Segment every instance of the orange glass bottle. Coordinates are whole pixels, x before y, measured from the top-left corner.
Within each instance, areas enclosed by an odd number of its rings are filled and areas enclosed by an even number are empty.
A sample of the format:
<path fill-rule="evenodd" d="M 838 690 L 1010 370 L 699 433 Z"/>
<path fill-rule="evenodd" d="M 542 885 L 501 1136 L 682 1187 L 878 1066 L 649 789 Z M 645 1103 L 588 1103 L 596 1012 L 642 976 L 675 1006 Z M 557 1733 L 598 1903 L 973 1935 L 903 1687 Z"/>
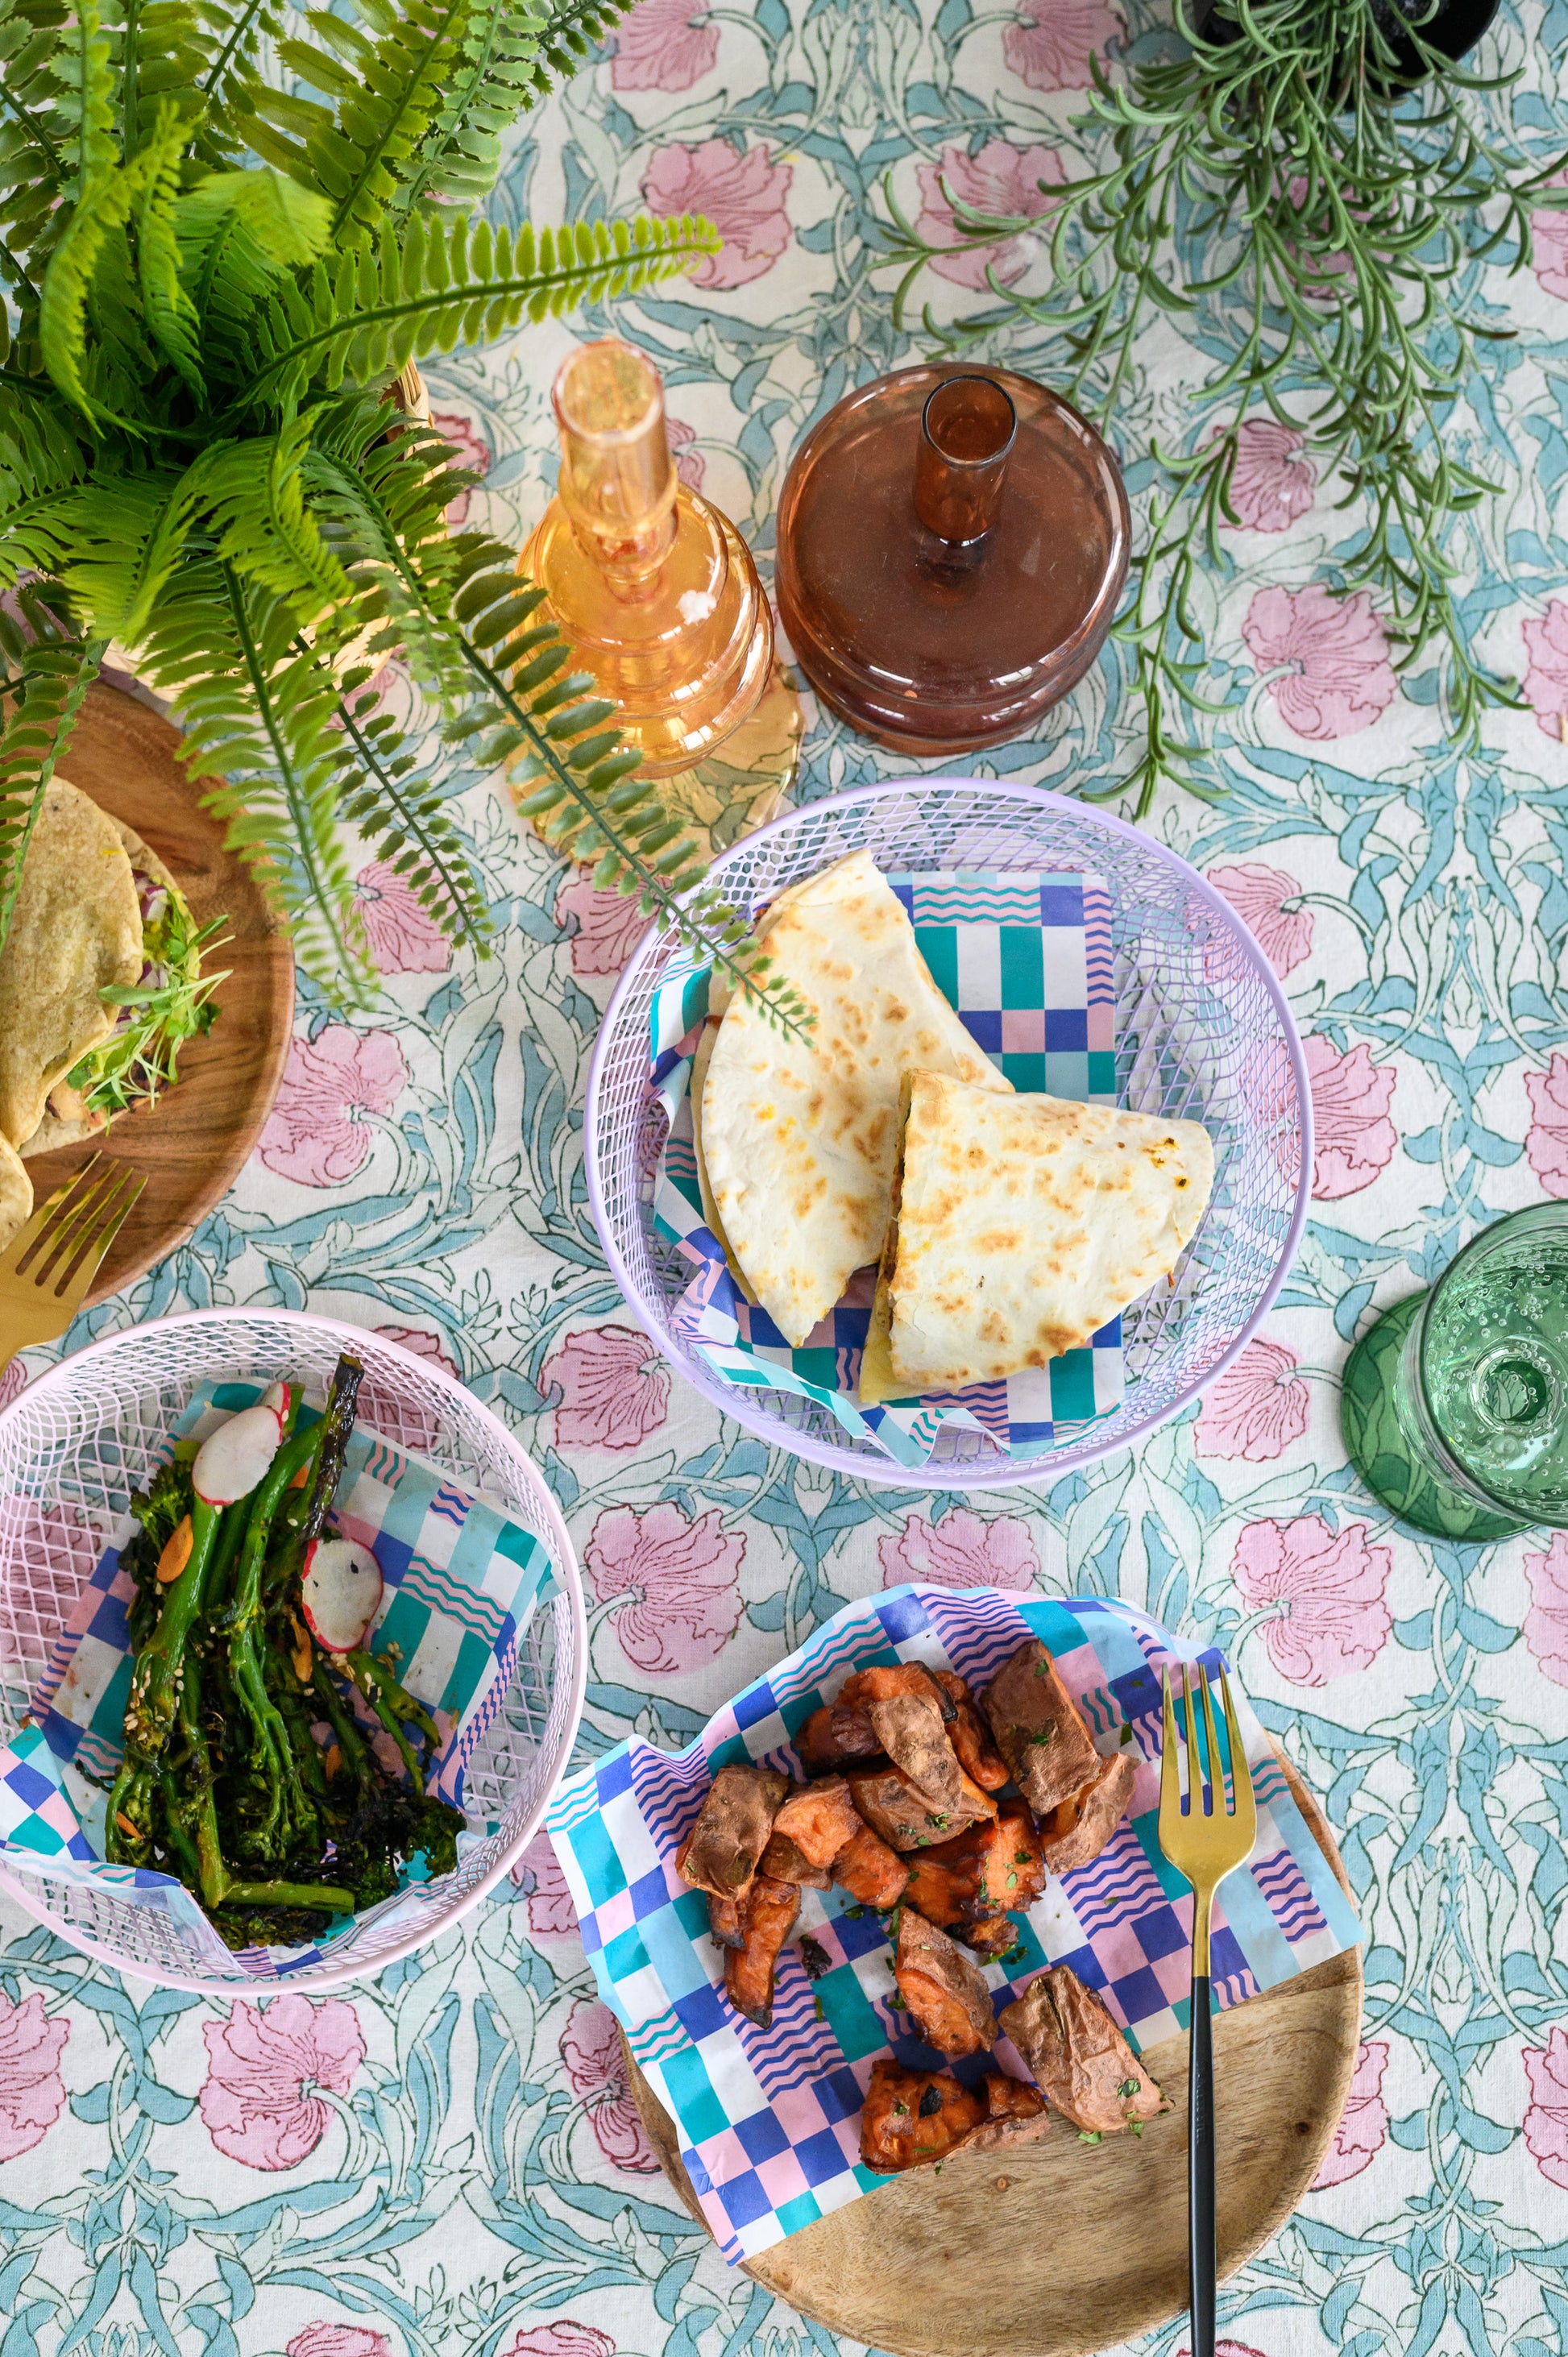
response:
<path fill-rule="evenodd" d="M 522 553 L 521 566 L 547 594 L 549 610 L 602 693 L 618 705 L 621 737 L 641 749 L 643 775 L 670 777 L 704 759 L 752 715 L 769 683 L 773 662 L 772 619 L 749 552 L 730 520 L 679 480 L 669 450 L 660 374 L 645 356 L 619 339 L 607 339 L 580 347 L 559 370 L 551 395 L 563 447 L 558 492 Z"/>

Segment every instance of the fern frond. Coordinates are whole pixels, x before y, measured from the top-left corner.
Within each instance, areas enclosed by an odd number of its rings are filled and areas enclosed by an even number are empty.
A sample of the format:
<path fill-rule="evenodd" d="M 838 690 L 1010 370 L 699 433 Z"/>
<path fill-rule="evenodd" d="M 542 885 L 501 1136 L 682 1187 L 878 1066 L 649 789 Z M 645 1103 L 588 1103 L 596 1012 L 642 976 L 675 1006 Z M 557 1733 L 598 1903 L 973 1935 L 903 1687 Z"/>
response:
<path fill-rule="evenodd" d="M 196 312 L 199 342 L 212 352 L 220 372 L 240 362 L 244 331 L 255 308 L 288 270 L 308 264 L 327 248 L 331 213 L 326 200 L 301 188 L 270 166 L 207 176 L 175 200 L 174 220 L 181 277 Z"/>
<path fill-rule="evenodd" d="M 58 535 L 67 521 L 62 502 L 85 476 L 86 463 L 81 445 L 48 381 L 8 377 L 0 383 L 0 587 L 8 587 L 26 570 L 53 573 L 62 544 Z M 5 350 L 4 323 L 0 321 L 0 360 Z"/>
<path fill-rule="evenodd" d="M 124 234 L 133 209 L 156 173 L 158 151 L 148 148 L 128 167 L 95 169 L 87 179 L 45 274 L 38 316 L 38 340 L 44 365 L 59 392 L 90 418 L 110 414 L 87 380 L 102 382 L 104 360 L 114 356 L 101 350 L 90 355 L 88 316 L 90 300 L 94 302 L 95 322 L 116 348 L 124 342 L 113 307 L 121 305 L 131 260 Z M 113 267 L 100 279 L 100 268 L 107 257 Z"/>
<path fill-rule="evenodd" d="M 639 909 L 667 924 L 684 945 L 713 961 L 779 1027 L 804 1038 L 814 1018 L 800 996 L 769 979 L 769 960 L 751 945 L 746 921 L 713 888 L 699 890 L 704 865 L 682 826 L 660 799 L 657 781 L 635 775 L 640 756 L 619 742 L 613 705 L 595 695 L 592 678 L 571 670 L 572 651 L 552 621 L 539 619 L 544 593 L 518 575 L 513 551 L 478 533 L 459 536 L 464 578 L 451 607 L 459 643 L 480 693 L 478 707 L 452 733 L 478 739 L 473 757 L 482 768 L 520 761 L 536 783 L 520 806 L 553 848 L 574 860 L 595 862 L 595 881 L 636 897 Z"/>
<path fill-rule="evenodd" d="M 270 299 L 256 318 L 250 381 L 237 407 L 295 408 L 313 381 L 335 391 L 348 375 L 361 383 L 385 381 L 424 352 L 496 338 L 527 317 L 537 322 L 578 303 L 605 300 L 677 274 L 720 249 L 717 231 L 699 217 L 585 223 L 559 231 L 493 229 L 488 221 L 443 222 L 414 214 L 397 230 L 384 230 L 373 253 L 345 256 L 332 274 L 322 264 Z"/>
<path fill-rule="evenodd" d="M 69 742 L 91 681 L 97 676 L 104 641 L 81 638 L 57 627 L 54 634 L 38 638 L 23 651 L 0 739 L 0 947 L 9 929 L 23 865 L 44 792 Z M 44 627 L 48 621 L 36 606 L 31 609 L 36 627 Z"/>
<path fill-rule="evenodd" d="M 374 694 L 348 692 L 341 698 L 338 721 L 360 773 L 346 776 L 340 803 L 342 817 L 358 830 L 377 858 L 392 867 L 444 931 L 482 952 L 493 932 L 492 918 L 461 838 L 429 776 L 419 776 L 413 757 L 404 750 L 405 737 L 392 715 L 378 709 Z"/>
<path fill-rule="evenodd" d="M 432 199 L 454 205 L 473 206 L 489 193 L 499 171 L 502 136 L 514 121 L 549 90 L 553 74 L 564 78 L 633 2 L 628 0 L 476 0 L 439 107 L 407 170 L 393 206 L 398 212 Z"/>
<path fill-rule="evenodd" d="M 224 823 L 229 843 L 252 866 L 266 896 L 289 924 L 298 962 L 335 1003 L 361 1003 L 372 987 L 372 972 L 338 816 L 343 737 L 335 725 L 339 700 L 313 652 L 297 651 L 294 616 L 286 603 L 242 581 L 232 567 L 213 560 L 183 567 L 173 592 L 161 601 L 141 651 L 149 683 L 173 698 L 175 718 L 185 732 L 180 755 L 195 776 L 211 780 L 203 799 Z"/>
<path fill-rule="evenodd" d="M 214 0 L 213 14 L 219 26 L 218 47 L 197 82 L 203 111 L 196 145 L 201 160 L 213 164 L 232 162 L 248 144 L 257 100 L 266 85 L 260 66 L 260 53 L 264 41 L 275 41 L 282 31 L 284 10 L 280 0 Z"/>
<path fill-rule="evenodd" d="M 60 193 L 66 198 L 80 198 L 95 177 L 111 169 L 119 156 L 114 126 L 115 76 L 110 36 L 103 24 L 98 0 L 73 0 L 75 21 L 61 40 L 54 72 L 59 91 L 59 108 L 69 128 L 62 158 L 66 168 Z"/>
<path fill-rule="evenodd" d="M 251 142 L 260 155 L 331 200 L 333 239 L 360 243 L 375 233 L 437 106 L 468 23 L 470 0 L 401 0 L 400 14 L 388 14 L 373 44 L 354 26 L 325 10 L 313 10 L 307 18 L 315 40 L 286 39 L 278 45 L 281 59 L 306 81 L 336 101 L 333 110 L 293 94 L 264 92 L 258 96 Z"/>
<path fill-rule="evenodd" d="M 147 151 L 146 180 L 136 212 L 136 251 L 143 313 L 151 337 L 199 402 L 205 400 L 205 382 L 199 356 L 200 317 L 181 274 L 182 254 L 176 224 L 185 129 L 178 116 L 164 104 Z"/>
<path fill-rule="evenodd" d="M 61 109 L 58 66 L 69 14 L 61 0 L 0 0 L 0 274 L 9 281 L 24 311 L 36 307 L 37 289 L 30 272 L 41 266 L 44 248 L 65 191 L 69 170 L 66 152 L 73 126 Z"/>
<path fill-rule="evenodd" d="M 302 469 L 316 419 L 309 412 L 273 435 L 209 447 L 198 463 L 203 523 L 226 566 L 294 611 L 297 627 L 320 627 L 324 615 L 349 608 L 352 587 L 339 561 L 330 553 L 305 500 Z"/>
<path fill-rule="evenodd" d="M 127 160 L 144 145 L 163 115 L 172 111 L 188 132 L 203 113 L 198 84 L 210 45 L 198 0 L 123 0 L 123 23 L 118 44 L 119 85 L 118 108 L 122 153 Z"/>
<path fill-rule="evenodd" d="M 101 472 L 70 500 L 70 555 L 59 563 L 59 574 L 95 635 L 134 649 L 187 543 L 199 497 L 200 461 L 190 469 L 151 468 L 144 471 Z"/>

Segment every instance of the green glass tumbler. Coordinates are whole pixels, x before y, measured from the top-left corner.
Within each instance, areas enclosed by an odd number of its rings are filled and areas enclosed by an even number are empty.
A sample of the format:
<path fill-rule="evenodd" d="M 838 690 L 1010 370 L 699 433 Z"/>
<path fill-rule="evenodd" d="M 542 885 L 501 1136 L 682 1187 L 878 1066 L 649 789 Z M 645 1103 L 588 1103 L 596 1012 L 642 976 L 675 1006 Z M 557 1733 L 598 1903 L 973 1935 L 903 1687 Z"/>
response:
<path fill-rule="evenodd" d="M 1510 1214 L 1472 1239 L 1431 1289 L 1394 1305 L 1361 1337 L 1347 1362 L 1342 1397 L 1343 1433 L 1349 1456 L 1370 1490 L 1402 1520 L 1433 1534 L 1463 1541 L 1487 1541 L 1541 1525 L 1568 1526 L 1568 1202 L 1556 1201 Z"/>

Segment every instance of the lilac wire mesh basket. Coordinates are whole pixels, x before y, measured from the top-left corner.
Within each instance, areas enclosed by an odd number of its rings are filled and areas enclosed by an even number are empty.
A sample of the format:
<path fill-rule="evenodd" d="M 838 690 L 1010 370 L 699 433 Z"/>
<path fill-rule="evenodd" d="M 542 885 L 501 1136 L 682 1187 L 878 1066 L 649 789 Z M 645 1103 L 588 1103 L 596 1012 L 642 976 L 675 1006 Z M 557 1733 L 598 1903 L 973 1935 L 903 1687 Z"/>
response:
<path fill-rule="evenodd" d="M 1187 863 L 1126 823 L 1056 794 L 990 780 L 931 776 L 819 801 L 749 835 L 714 865 L 710 878 L 736 909 L 753 917 L 784 888 L 864 847 L 884 871 L 1081 869 L 1102 877 L 1112 901 L 1118 1101 L 1129 1109 L 1202 1121 L 1215 1144 L 1217 1178 L 1208 1211 L 1171 1279 L 1122 1315 L 1124 1395 L 1115 1411 L 1036 1458 L 1004 1457 L 983 1434 L 944 1426 L 923 1472 L 897 1465 L 875 1441 L 851 1437 L 820 1404 L 782 1391 L 727 1383 L 674 1329 L 674 1311 L 693 1268 L 654 1226 L 651 1196 L 665 1120 L 650 1090 L 650 1015 L 653 996 L 680 951 L 668 930 L 650 929 L 622 977 L 602 1027 L 588 1081 L 585 1143 L 590 1204 L 607 1258 L 630 1306 L 660 1349 L 705 1398 L 763 1440 L 862 1479 L 940 1491 L 1037 1483 L 1130 1445 L 1188 1403 L 1243 1346 L 1273 1303 L 1305 1225 L 1312 1168 L 1310 1095 L 1300 1039 L 1279 985 L 1257 942 L 1231 909 Z"/>
<path fill-rule="evenodd" d="M 511 1681 L 465 1773 L 464 1804 L 470 1824 L 495 1828 L 460 1857 L 456 1871 L 425 1887 L 431 1902 L 418 1927 L 369 1924 L 353 1938 L 351 1962 L 328 1954 L 287 1975 L 286 1986 L 319 1988 L 369 1976 L 445 1930 L 502 1876 L 536 1830 L 572 1749 L 584 1700 L 586 1631 L 579 1576 L 567 1533 L 544 1481 L 499 1419 L 441 1369 L 364 1330 L 307 1314 L 234 1308 L 149 1322 L 102 1340 L 43 1373 L 0 1416 L 0 1747 L 25 1725 L 50 1650 L 134 1491 L 144 1487 L 162 1458 L 172 1426 L 202 1382 L 297 1380 L 323 1394 L 341 1350 L 353 1351 L 366 1368 L 357 1422 L 431 1464 L 460 1488 L 485 1498 L 544 1544 L 557 1580 L 521 1633 Z M 240 1964 L 221 1971 L 166 1916 L 102 1889 L 29 1874 L 24 1854 L 11 1848 L 0 1868 L 0 1887 L 64 1939 L 118 1968 L 166 1986 L 233 1996 L 258 1987 Z"/>

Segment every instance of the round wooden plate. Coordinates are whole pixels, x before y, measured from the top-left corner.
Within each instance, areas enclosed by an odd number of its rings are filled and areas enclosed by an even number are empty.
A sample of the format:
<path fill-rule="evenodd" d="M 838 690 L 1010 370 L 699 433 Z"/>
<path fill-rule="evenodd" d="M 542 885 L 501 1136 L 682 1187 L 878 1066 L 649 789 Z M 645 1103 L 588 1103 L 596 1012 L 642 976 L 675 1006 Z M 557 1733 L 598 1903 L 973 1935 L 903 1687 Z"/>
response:
<path fill-rule="evenodd" d="M 745 2264 L 747 2274 L 818 2324 L 902 2357 L 1084 2357 L 1165 2322 L 1188 2304 L 1187 2164 L 1187 2040 L 1184 2036 L 1150 2047 L 1144 2059 L 1173 2105 L 1136 2139 L 1122 2135 L 1089 2147 L 1059 2119 L 1043 2139 L 1010 2154 L 970 2155 L 896 2179 Z M 1359 1951 L 1352 1951 L 1215 2018 L 1219 2273 L 1228 2276 L 1283 2225 L 1307 2190 L 1333 2137 L 1356 2066 L 1363 1992 Z M 679 2154 L 679 2135 L 627 2051 L 631 2091 L 661 2165 L 694 2217 L 702 2216 Z M 1336 1846 L 1316 1805 L 1285 1760 L 1291 1789 L 1317 1842 L 1348 1891 Z"/>
<path fill-rule="evenodd" d="M 224 847 L 220 825 L 200 806 L 199 788 L 177 759 L 177 730 L 134 697 L 99 682 L 91 690 L 60 771 L 110 814 L 124 822 L 164 858 L 184 889 L 199 925 L 223 915 L 230 940 L 206 954 L 209 964 L 230 971 L 214 994 L 219 1014 L 211 1033 L 181 1049 L 178 1084 L 157 1102 L 115 1120 L 105 1135 L 27 1159 L 27 1168 L 39 1201 L 102 1146 L 116 1160 L 146 1174 L 147 1184 L 123 1226 L 86 1300 L 91 1307 L 129 1285 L 188 1239 L 231 1186 L 252 1152 L 275 1098 L 290 1042 L 294 999 L 293 954 L 248 869 Z"/>

